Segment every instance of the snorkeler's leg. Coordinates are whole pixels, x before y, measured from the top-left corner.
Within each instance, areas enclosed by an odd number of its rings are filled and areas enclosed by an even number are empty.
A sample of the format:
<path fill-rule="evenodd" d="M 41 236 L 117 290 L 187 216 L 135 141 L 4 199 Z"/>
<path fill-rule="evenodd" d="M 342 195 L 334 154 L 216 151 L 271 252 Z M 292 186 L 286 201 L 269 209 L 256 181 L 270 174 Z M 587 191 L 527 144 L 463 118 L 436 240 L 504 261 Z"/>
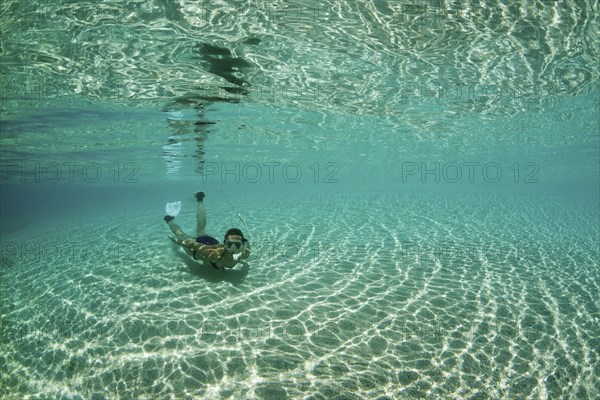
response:
<path fill-rule="evenodd" d="M 175 234 L 177 240 L 180 244 L 183 240 L 189 239 L 189 236 L 183 232 L 181 228 L 177 224 L 172 221 L 174 220 L 171 220 L 167 222 L 167 223 L 173 234 Z"/>
<path fill-rule="evenodd" d="M 203 202 L 204 194 L 203 192 L 199 192 L 196 194 L 197 202 L 197 219 L 196 236 L 198 237 L 204 235 L 206 226 L 206 215 Z"/>

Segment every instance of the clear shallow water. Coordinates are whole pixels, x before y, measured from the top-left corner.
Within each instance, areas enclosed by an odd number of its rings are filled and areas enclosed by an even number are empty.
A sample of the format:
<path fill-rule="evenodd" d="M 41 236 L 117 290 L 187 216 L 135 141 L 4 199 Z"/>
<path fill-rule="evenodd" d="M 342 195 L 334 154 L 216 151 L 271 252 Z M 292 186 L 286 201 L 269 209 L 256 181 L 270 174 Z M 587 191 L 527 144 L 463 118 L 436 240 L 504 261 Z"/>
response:
<path fill-rule="evenodd" d="M 430 4 L 422 7 L 406 2 L 296 2 L 292 3 L 113 3 L 96 6 L 63 2 L 2 5 L 0 156 L 2 255 L 0 289 L 2 330 L 0 394 L 8 398 L 429 398 L 596 398 L 598 367 L 599 162 L 596 5 L 527 3 L 523 5 Z M 248 263 L 226 272 L 204 270 L 171 244 L 162 217 L 166 201 L 183 200 L 183 210 L 177 218 L 186 232 L 193 232 L 195 207 L 191 194 L 200 188 L 207 192 L 208 231 L 218 237 L 244 215 L 254 252 Z"/>
<path fill-rule="evenodd" d="M 428 195 L 384 193 L 359 197 L 352 194 L 295 195 L 294 203 L 285 194 L 241 195 L 248 203 L 245 217 L 251 225 L 255 253 L 249 264 L 226 273 L 201 269 L 165 239 L 164 228 L 156 215 L 160 200 L 126 207 L 119 211 L 101 209 L 89 225 L 80 217 L 13 234 L 4 240 L 3 283 L 4 366 L 10 373 L 4 381 L 14 392 L 87 397 L 95 393 L 113 397 L 302 398 L 306 394 L 366 398 L 382 396 L 523 398 L 592 397 L 596 388 L 597 306 L 598 213 L 575 199 L 483 194 L 467 199 L 461 194 Z M 217 232 L 234 223 L 229 205 L 207 197 L 207 208 L 224 222 L 209 218 L 210 231 Z M 194 226 L 189 199 L 180 218 L 184 229 Z"/>

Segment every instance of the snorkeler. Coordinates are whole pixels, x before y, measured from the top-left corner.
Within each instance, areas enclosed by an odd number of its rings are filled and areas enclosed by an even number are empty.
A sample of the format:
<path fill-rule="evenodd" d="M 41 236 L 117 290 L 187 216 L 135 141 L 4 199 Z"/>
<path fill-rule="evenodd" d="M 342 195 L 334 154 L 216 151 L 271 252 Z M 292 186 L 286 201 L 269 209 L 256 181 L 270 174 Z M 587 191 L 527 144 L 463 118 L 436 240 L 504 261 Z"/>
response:
<path fill-rule="evenodd" d="M 205 196 L 204 192 L 197 192 L 195 196 L 197 200 L 197 219 L 196 238 L 195 240 L 186 235 L 177 224 L 173 222 L 175 215 L 167 215 L 163 218 L 177 238 L 170 238 L 176 243 L 182 246 L 186 251 L 190 255 L 196 260 L 201 260 L 205 266 L 210 266 L 216 269 L 228 269 L 232 268 L 237 264 L 239 259 L 247 259 L 250 254 L 250 247 L 241 230 L 236 228 L 231 228 L 225 233 L 224 240 L 224 244 L 220 244 L 218 240 L 204 233 L 206 225 L 206 216 L 203 201 Z"/>

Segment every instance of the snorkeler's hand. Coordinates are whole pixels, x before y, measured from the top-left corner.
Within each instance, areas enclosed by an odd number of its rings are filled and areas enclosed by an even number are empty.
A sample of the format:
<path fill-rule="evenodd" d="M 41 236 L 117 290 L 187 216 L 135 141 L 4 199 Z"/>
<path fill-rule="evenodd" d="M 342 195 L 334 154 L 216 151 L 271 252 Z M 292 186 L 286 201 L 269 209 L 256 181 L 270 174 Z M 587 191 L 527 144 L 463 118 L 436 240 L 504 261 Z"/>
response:
<path fill-rule="evenodd" d="M 240 255 L 241 258 L 248 258 L 250 254 L 250 245 L 248 240 L 244 239 L 243 244 L 241 248 Z"/>

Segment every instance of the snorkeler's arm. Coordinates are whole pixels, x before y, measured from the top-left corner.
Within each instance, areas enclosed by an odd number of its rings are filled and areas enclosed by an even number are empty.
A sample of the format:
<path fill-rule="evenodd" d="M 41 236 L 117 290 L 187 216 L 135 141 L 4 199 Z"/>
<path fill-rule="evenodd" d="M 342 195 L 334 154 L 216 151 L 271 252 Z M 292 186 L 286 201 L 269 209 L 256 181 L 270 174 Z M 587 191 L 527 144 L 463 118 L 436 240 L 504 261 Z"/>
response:
<path fill-rule="evenodd" d="M 208 258 L 211 262 L 215 263 L 220 259 L 219 253 L 219 249 L 222 248 L 222 245 L 207 245 L 199 243 L 192 239 L 186 239 L 180 242 L 181 246 L 185 247 L 189 249 L 194 250 L 199 253 L 204 257 L 202 258 Z"/>
<path fill-rule="evenodd" d="M 224 249 L 222 245 L 218 245 L 214 246 L 206 246 L 207 248 L 202 251 L 201 252 L 203 256 L 207 258 L 214 264 L 216 264 L 221 258 Z"/>

